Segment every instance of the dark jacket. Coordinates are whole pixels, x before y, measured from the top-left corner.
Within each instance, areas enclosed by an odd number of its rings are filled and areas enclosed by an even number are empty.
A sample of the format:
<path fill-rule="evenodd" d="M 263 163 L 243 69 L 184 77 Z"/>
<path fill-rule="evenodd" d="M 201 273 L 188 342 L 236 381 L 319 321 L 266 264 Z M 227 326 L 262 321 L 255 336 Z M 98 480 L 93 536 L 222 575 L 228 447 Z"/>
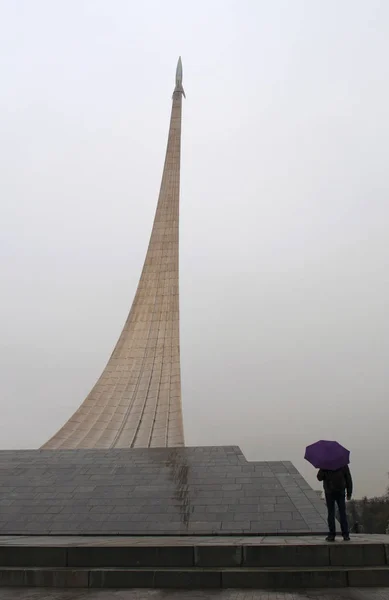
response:
<path fill-rule="evenodd" d="M 321 469 L 318 471 L 317 478 L 319 481 L 323 481 L 323 485 L 325 493 L 337 492 L 347 490 L 347 496 L 352 497 L 353 485 L 352 479 L 349 467 L 346 466 L 342 468 L 335 471 L 325 470 Z"/>

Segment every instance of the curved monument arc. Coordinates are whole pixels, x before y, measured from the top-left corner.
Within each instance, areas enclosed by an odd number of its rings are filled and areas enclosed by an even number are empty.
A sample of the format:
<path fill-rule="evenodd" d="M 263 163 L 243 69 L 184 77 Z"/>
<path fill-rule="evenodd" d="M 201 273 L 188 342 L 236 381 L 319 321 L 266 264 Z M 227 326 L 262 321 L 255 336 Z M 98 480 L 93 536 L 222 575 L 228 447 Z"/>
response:
<path fill-rule="evenodd" d="M 118 341 L 106 366 L 97 382 L 83 403 L 67 422 L 42 448 L 46 449 L 164 447 L 176 447 L 184 445 L 181 393 L 179 331 L 179 203 L 182 101 L 184 93 L 182 85 L 182 66 L 180 58 L 177 66 L 167 147 L 158 203 L 149 244 L 141 276 L 132 306 Z"/>

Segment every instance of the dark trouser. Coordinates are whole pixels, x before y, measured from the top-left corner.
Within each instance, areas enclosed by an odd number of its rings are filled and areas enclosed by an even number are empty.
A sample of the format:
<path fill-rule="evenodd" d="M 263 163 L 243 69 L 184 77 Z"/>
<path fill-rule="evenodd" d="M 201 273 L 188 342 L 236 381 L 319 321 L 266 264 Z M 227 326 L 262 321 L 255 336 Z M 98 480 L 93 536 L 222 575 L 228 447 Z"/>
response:
<path fill-rule="evenodd" d="M 349 530 L 346 511 L 345 490 L 340 492 L 329 492 L 325 494 L 327 507 L 328 511 L 328 519 L 329 533 L 332 537 L 336 535 L 335 515 L 335 505 L 338 505 L 340 520 L 342 535 L 347 537 L 349 534 Z"/>

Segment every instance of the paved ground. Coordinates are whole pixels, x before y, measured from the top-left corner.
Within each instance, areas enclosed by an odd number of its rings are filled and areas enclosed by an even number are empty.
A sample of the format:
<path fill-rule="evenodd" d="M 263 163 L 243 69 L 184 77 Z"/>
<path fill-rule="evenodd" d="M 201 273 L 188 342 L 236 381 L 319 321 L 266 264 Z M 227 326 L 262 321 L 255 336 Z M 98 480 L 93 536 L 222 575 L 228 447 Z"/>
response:
<path fill-rule="evenodd" d="M 330 590 L 300 590 L 291 592 L 254 590 L 247 591 L 233 590 L 189 591 L 181 590 L 147 590 L 143 589 L 135 590 L 67 590 L 36 588 L 32 589 L 14 588 L 1 588 L 0 593 L 1 600 L 106 600 L 206 600 L 210 599 L 221 600 L 345 600 L 389 600 L 389 588 L 382 589 L 356 588 L 345 588 Z"/>
<path fill-rule="evenodd" d="M 225 545 L 233 546 L 264 545 L 274 544 L 279 545 L 315 545 L 322 544 L 325 540 L 324 536 L 237 536 L 56 536 L 0 536 L 0 546 L 64 546 L 68 547 L 91 546 L 178 546 Z M 351 535 L 351 543 L 366 544 L 372 543 L 389 545 L 389 535 L 373 534 Z M 343 544 L 341 536 L 337 540 Z"/>

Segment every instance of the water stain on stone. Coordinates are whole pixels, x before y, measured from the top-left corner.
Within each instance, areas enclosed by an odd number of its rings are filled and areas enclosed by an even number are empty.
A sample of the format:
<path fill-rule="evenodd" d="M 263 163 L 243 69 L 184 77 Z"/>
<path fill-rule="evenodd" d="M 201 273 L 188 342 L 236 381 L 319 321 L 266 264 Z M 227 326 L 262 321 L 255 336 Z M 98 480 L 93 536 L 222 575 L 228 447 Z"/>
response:
<path fill-rule="evenodd" d="M 177 452 L 176 450 L 172 450 L 169 454 L 167 464 L 171 470 L 170 476 L 175 485 L 174 498 L 179 501 L 180 520 L 188 529 L 191 511 L 190 496 L 188 482 L 189 466 L 186 460 L 185 454 L 182 452 Z"/>

